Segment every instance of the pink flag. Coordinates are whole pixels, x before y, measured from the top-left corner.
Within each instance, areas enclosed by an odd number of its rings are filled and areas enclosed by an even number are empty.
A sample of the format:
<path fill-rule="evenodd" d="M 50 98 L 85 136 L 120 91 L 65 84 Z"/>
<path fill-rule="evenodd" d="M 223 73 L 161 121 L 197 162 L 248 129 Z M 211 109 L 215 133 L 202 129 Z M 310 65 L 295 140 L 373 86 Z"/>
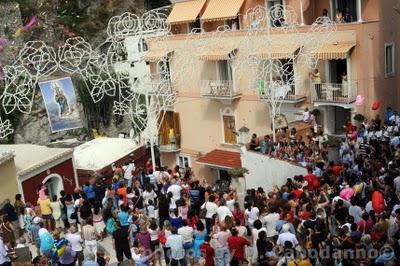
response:
<path fill-rule="evenodd" d="M 31 17 L 29 21 L 28 21 L 26 25 L 24 25 L 23 29 L 25 32 L 29 30 L 38 24 L 38 17 L 36 16 L 32 16 L 34 17 Z"/>

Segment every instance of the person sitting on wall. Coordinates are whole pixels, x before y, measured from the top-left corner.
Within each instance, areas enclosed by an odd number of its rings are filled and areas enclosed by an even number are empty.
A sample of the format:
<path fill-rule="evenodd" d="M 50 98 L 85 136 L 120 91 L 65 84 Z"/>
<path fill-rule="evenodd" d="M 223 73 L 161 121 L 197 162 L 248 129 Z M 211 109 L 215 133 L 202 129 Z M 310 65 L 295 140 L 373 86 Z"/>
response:
<path fill-rule="evenodd" d="M 253 133 L 250 143 L 250 150 L 258 150 L 259 148 L 259 141 L 256 134 L 254 133 Z"/>

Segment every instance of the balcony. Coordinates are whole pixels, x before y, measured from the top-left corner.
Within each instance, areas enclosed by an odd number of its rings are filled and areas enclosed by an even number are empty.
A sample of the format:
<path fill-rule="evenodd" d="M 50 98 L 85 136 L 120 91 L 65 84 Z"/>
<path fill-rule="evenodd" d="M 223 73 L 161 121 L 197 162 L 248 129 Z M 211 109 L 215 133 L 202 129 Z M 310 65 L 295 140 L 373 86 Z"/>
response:
<path fill-rule="evenodd" d="M 202 80 L 201 83 L 201 96 L 205 98 L 221 100 L 228 100 L 233 101 L 231 100 L 237 99 L 241 97 L 241 95 L 238 91 L 234 89 L 233 82 L 232 80 Z"/>
<path fill-rule="evenodd" d="M 306 100 L 306 96 L 304 95 L 297 94 L 295 89 L 295 85 L 289 85 L 290 87 L 290 89 L 284 98 L 283 103 L 289 103 L 294 104 L 302 102 Z M 259 88 L 258 95 L 259 93 L 259 99 L 262 100 L 267 100 L 269 96 L 265 95 L 265 89 L 267 89 L 260 85 Z"/>
<path fill-rule="evenodd" d="M 318 84 L 312 83 L 310 89 L 313 103 L 317 106 L 322 105 L 333 105 L 345 107 L 350 104 L 354 103 L 356 99 L 357 91 L 357 82 L 348 82 L 340 84 L 336 83 L 324 83 Z"/>
<path fill-rule="evenodd" d="M 180 149 L 178 145 L 176 144 L 168 144 L 164 145 L 160 145 L 159 147 L 159 151 L 163 153 L 175 153 L 180 151 Z"/>

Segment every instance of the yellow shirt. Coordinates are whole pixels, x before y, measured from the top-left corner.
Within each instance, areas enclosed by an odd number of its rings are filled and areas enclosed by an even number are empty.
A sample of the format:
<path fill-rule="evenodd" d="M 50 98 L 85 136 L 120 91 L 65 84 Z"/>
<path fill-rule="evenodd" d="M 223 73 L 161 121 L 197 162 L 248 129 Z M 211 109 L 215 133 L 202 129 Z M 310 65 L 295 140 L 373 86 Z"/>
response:
<path fill-rule="evenodd" d="M 296 260 L 292 260 L 287 263 L 288 266 L 312 266 L 312 265 L 308 259 L 298 259 Z"/>
<path fill-rule="evenodd" d="M 44 199 L 39 199 L 38 202 L 37 202 L 40 207 L 41 215 L 51 215 L 52 213 L 52 211 L 50 203 L 50 199 L 48 198 Z"/>

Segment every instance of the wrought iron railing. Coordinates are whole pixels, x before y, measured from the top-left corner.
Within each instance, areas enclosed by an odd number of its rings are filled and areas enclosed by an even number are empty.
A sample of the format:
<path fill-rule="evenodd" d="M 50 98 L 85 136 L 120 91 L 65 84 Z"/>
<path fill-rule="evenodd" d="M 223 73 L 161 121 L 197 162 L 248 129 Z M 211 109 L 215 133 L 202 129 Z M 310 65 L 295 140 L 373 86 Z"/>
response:
<path fill-rule="evenodd" d="M 311 89 L 310 87 L 313 102 L 329 102 L 336 103 L 349 104 L 355 101 L 357 93 L 357 82 L 345 82 L 343 83 L 311 83 Z"/>

